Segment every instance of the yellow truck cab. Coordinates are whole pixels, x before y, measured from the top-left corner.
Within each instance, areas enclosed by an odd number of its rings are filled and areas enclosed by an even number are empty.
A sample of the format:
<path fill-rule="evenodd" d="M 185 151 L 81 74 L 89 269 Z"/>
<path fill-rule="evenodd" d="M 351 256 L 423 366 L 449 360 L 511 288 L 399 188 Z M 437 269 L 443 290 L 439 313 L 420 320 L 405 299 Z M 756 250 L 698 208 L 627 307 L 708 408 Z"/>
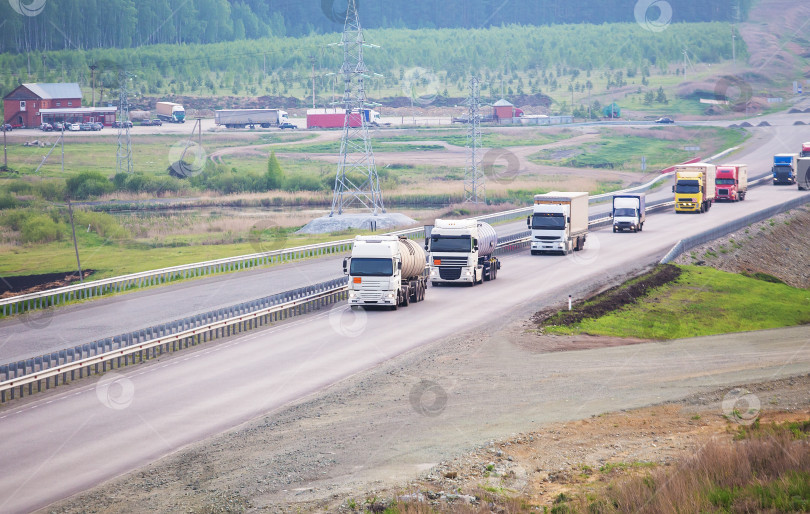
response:
<path fill-rule="evenodd" d="M 675 194 L 675 212 L 691 212 L 702 213 L 709 210 L 716 196 L 716 166 L 708 163 L 696 163 L 676 166 L 675 171 L 676 181 L 672 189 Z"/>

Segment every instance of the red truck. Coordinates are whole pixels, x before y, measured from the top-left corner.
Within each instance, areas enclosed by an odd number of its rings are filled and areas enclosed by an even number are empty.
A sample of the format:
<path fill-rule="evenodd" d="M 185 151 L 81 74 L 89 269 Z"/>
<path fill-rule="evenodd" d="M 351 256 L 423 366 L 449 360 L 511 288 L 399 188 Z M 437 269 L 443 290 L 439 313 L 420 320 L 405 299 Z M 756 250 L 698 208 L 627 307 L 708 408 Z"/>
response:
<path fill-rule="evenodd" d="M 307 114 L 307 128 L 343 128 L 345 119 L 345 112 L 341 109 L 308 109 Z M 361 124 L 361 114 L 364 116 L 366 124 L 375 126 L 379 125 L 380 119 L 380 113 L 371 109 L 363 109 L 362 111 L 354 112 L 350 115 L 350 127 L 359 127 Z"/>
<path fill-rule="evenodd" d="M 802 144 L 802 148 L 801 152 L 800 157 L 810 157 L 810 142 L 806 142 Z"/>
<path fill-rule="evenodd" d="M 748 184 L 747 177 L 747 165 L 743 164 L 723 164 L 716 167 L 716 177 L 715 181 L 716 187 L 716 201 L 741 201 L 745 199 Z"/>

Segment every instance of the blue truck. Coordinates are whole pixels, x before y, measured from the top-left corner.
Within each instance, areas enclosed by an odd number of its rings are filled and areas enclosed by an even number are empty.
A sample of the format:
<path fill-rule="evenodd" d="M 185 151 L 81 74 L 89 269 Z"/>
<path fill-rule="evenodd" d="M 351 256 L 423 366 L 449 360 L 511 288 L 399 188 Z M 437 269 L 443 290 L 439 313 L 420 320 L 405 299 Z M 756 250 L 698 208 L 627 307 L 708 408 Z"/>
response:
<path fill-rule="evenodd" d="M 772 171 L 774 185 L 791 185 L 796 184 L 796 170 L 798 154 L 794 153 L 775 154 Z"/>

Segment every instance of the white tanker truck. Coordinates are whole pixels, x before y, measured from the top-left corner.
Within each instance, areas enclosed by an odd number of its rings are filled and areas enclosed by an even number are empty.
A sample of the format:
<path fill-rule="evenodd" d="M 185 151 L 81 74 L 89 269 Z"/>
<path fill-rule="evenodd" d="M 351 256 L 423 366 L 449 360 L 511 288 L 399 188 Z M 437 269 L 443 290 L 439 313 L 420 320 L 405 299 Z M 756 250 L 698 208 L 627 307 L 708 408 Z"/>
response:
<path fill-rule="evenodd" d="M 474 219 L 456 220 L 446 220 L 436 219 L 433 227 L 425 226 L 426 241 L 425 248 L 429 250 L 430 280 L 435 287 L 443 283 L 464 283 L 469 286 L 482 283 L 486 280 L 495 280 L 501 262 L 492 254 L 497 246 L 498 239 L 495 230 L 488 224 Z"/>
<path fill-rule="evenodd" d="M 351 257 L 343 260 L 343 272 L 349 276 L 349 305 L 353 307 L 370 305 L 387 306 L 395 310 L 400 306 L 407 307 L 409 303 L 424 300 L 427 284 L 427 265 L 425 252 L 419 244 L 404 237 L 383 236 L 355 236 Z"/>

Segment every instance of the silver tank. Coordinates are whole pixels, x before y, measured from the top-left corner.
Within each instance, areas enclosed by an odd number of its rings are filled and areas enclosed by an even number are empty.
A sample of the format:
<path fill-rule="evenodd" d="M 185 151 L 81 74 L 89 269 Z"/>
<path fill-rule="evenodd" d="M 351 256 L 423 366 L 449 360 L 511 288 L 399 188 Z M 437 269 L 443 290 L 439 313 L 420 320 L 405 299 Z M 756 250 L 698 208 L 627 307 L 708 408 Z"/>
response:
<path fill-rule="evenodd" d="M 422 246 L 415 241 L 404 238 L 399 238 L 399 247 L 402 258 L 402 278 L 406 280 L 411 279 L 423 274 L 426 264 L 426 254 Z"/>
<path fill-rule="evenodd" d="M 478 222 L 478 236 L 479 256 L 482 257 L 491 255 L 497 246 L 498 240 L 497 234 L 494 228 L 490 225 L 484 222 Z"/>

